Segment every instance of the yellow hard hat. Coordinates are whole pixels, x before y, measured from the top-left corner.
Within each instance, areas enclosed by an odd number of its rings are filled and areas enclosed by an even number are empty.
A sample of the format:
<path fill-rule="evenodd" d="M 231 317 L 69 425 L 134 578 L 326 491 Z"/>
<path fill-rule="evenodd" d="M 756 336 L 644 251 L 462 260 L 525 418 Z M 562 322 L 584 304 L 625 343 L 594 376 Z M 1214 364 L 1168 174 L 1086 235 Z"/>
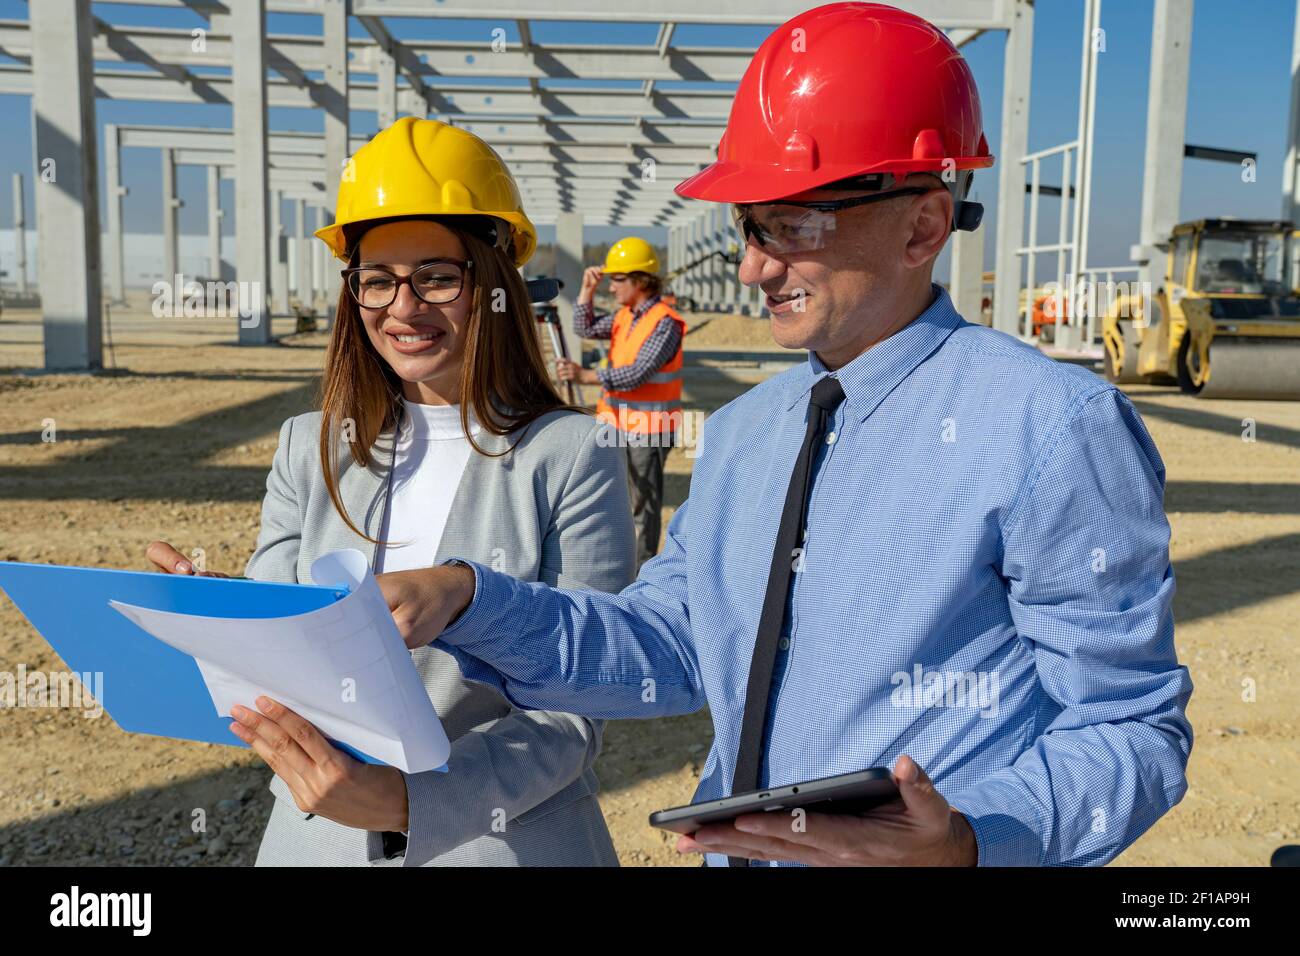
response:
<path fill-rule="evenodd" d="M 639 271 L 654 274 L 659 272 L 660 266 L 658 258 L 652 246 L 641 238 L 633 236 L 618 240 L 610 249 L 607 255 L 604 267 L 605 273 L 626 273 Z"/>
<path fill-rule="evenodd" d="M 366 221 L 400 216 L 441 215 L 491 216 L 508 224 L 515 267 L 523 266 L 537 247 L 537 230 L 524 213 L 517 184 L 503 160 L 487 143 L 468 131 L 432 119 L 402 118 L 378 133 L 351 158 L 340 183 L 334 223 L 314 232 L 339 259 L 348 259 L 346 227 Z"/>

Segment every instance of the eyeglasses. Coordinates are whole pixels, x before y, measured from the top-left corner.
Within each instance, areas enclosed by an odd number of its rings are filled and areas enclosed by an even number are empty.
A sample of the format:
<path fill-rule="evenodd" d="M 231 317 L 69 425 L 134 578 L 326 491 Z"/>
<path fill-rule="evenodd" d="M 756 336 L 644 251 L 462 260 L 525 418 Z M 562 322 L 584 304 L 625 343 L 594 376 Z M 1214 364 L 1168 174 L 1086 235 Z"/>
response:
<path fill-rule="evenodd" d="M 837 200 L 791 201 L 774 203 L 736 204 L 732 206 L 732 218 L 744 245 L 752 237 L 765 251 L 776 254 L 814 251 L 830 244 L 836 228 L 835 212 L 903 196 L 929 193 L 933 188 L 912 186 Z"/>
<path fill-rule="evenodd" d="M 429 304 L 445 304 L 456 300 L 462 292 L 465 276 L 473 264 L 471 260 L 440 258 L 422 265 L 406 276 L 399 276 L 384 266 L 369 266 L 344 269 L 340 273 L 354 301 L 363 308 L 378 309 L 387 307 L 394 301 L 401 285 L 409 283 L 416 297 Z"/>

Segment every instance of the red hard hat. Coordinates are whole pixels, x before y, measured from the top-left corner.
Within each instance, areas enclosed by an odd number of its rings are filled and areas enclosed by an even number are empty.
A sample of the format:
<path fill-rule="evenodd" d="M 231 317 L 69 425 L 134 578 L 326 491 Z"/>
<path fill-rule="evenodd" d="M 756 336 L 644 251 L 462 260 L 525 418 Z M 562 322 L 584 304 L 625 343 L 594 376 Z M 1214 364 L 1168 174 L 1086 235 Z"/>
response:
<path fill-rule="evenodd" d="M 757 50 L 737 89 L 716 162 L 679 184 L 675 191 L 684 197 L 726 203 L 760 203 L 785 198 L 849 177 L 870 173 L 969 170 L 993 165 L 983 131 L 978 91 L 966 61 L 943 32 L 922 18 L 884 4 L 842 2 L 821 6 L 797 15 L 773 32 Z"/>

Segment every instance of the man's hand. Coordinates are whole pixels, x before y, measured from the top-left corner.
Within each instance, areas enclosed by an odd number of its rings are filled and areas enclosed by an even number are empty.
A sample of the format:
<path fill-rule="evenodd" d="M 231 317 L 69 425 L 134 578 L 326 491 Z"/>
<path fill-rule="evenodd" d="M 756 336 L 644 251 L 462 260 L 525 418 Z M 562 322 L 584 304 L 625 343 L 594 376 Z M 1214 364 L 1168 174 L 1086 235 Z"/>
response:
<path fill-rule="evenodd" d="M 362 763 L 330 744 L 314 725 L 278 702 L 264 696 L 257 699 L 257 712 L 238 705 L 231 710 L 237 722 L 229 729 L 249 745 L 288 786 L 300 810 L 328 818 L 346 826 L 375 831 L 404 831 L 409 829 L 407 791 L 402 773 L 395 768 Z"/>
<path fill-rule="evenodd" d="M 799 816 L 779 811 L 743 815 L 730 822 L 705 825 L 691 837 L 680 837 L 677 845 L 678 853 L 709 852 L 764 861 L 788 861 L 814 866 L 976 866 L 978 853 L 974 832 L 962 814 L 951 807 L 935 789 L 927 776 L 911 758 L 901 755 L 892 774 L 902 798 L 860 815 L 839 815 L 808 812 Z"/>
<path fill-rule="evenodd" d="M 473 570 L 462 565 L 439 565 L 435 567 L 379 574 L 376 578 L 401 635 L 408 648 L 415 649 L 429 644 L 468 606 L 474 597 L 475 577 Z"/>
<path fill-rule="evenodd" d="M 595 370 L 586 369 L 571 359 L 561 357 L 556 360 L 557 377 L 562 381 L 573 381 L 579 384 L 599 384 L 599 378 Z"/>
<path fill-rule="evenodd" d="M 584 269 L 581 287 L 577 299 L 579 303 L 587 304 L 593 301 L 595 290 L 599 285 L 603 276 L 603 266 L 593 265 Z"/>

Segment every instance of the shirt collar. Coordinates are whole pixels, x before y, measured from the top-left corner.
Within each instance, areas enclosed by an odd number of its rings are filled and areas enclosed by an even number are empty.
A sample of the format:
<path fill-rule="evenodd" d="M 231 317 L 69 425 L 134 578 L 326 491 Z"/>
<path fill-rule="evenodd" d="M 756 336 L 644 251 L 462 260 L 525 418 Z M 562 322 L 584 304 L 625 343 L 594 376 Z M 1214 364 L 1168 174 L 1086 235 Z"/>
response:
<path fill-rule="evenodd" d="M 954 308 L 948 293 L 940 286 L 932 284 L 934 297 L 929 307 L 909 324 L 847 363 L 835 372 L 845 393 L 845 414 L 864 421 L 892 390 L 941 345 L 963 321 Z M 809 350 L 807 364 L 800 366 L 801 374 L 793 377 L 786 393 L 787 411 L 805 399 L 814 384 L 830 372 L 814 351 Z"/>
<path fill-rule="evenodd" d="M 651 307 L 660 301 L 660 295 L 654 295 L 644 300 L 634 309 L 633 314 L 634 318 L 638 318 L 645 314 Z"/>

